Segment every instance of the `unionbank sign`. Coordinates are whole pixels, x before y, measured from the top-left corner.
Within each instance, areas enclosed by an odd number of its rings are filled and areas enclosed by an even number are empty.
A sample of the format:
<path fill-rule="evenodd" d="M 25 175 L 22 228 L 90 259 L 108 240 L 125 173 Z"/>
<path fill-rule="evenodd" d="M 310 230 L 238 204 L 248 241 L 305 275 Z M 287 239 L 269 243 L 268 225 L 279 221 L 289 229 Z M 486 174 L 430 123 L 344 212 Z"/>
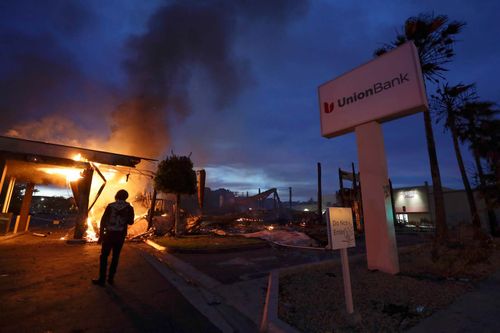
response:
<path fill-rule="evenodd" d="M 327 137 L 332 137 L 353 131 L 355 127 L 368 122 L 375 121 L 382 122 L 421 111 L 428 107 L 417 51 L 413 43 L 409 42 L 388 53 L 369 62 L 335 79 L 324 84 L 319 87 L 319 94 L 321 125 L 321 135 Z"/>

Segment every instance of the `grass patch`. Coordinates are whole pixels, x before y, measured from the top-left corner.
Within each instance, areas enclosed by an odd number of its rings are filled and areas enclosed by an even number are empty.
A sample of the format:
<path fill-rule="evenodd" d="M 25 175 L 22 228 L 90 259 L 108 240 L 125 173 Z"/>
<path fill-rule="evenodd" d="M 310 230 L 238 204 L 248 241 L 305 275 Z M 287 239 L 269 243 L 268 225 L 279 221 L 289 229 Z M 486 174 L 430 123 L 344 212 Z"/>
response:
<path fill-rule="evenodd" d="M 175 238 L 173 237 L 164 237 L 156 238 L 155 242 L 170 249 L 187 250 L 204 250 L 235 249 L 254 246 L 263 245 L 267 244 L 267 242 L 261 239 L 255 238 L 249 238 L 237 236 L 200 235 L 195 235 L 191 236 L 183 236 Z"/>

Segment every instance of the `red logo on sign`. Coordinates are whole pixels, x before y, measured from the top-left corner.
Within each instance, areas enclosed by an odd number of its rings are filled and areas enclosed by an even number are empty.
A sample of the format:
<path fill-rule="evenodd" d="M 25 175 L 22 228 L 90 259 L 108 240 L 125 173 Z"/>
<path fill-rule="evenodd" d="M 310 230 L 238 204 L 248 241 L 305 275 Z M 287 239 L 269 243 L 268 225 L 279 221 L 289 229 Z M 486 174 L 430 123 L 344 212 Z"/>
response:
<path fill-rule="evenodd" d="M 329 103 L 325 102 L 324 105 L 324 111 L 325 113 L 329 113 L 333 112 L 334 108 L 334 103 Z"/>

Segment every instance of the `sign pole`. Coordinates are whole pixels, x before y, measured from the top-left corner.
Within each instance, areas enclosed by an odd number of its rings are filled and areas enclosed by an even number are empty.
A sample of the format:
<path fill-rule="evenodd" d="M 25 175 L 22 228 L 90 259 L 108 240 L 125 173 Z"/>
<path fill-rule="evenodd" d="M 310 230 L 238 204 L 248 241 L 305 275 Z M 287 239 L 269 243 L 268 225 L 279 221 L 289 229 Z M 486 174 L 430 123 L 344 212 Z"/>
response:
<path fill-rule="evenodd" d="M 399 272 L 399 261 L 394 226 L 394 218 L 392 212 L 392 205 L 388 183 L 388 178 L 387 163 L 385 153 L 382 129 L 380 124 L 376 122 L 371 122 L 356 127 L 355 131 L 358 150 L 358 155 L 360 175 L 360 181 L 362 188 L 361 192 L 363 205 L 363 212 L 365 224 L 365 238 L 368 269 L 376 269 L 391 274 L 395 274 Z"/>
<path fill-rule="evenodd" d="M 340 249 L 341 259 L 342 271 L 344 287 L 344 292 L 346 304 L 346 309 L 348 314 L 352 314 L 353 312 L 353 304 L 351 284 L 350 275 L 349 264 L 348 259 L 347 248 L 342 248 Z"/>
<path fill-rule="evenodd" d="M 355 243 L 354 230 L 352 220 L 352 209 L 349 207 L 331 207 L 327 210 L 328 218 L 328 228 L 329 248 L 333 250 L 340 249 L 345 300 L 347 313 L 352 315 L 353 311 L 353 304 L 351 284 L 347 248 L 350 247 L 355 247 Z"/>

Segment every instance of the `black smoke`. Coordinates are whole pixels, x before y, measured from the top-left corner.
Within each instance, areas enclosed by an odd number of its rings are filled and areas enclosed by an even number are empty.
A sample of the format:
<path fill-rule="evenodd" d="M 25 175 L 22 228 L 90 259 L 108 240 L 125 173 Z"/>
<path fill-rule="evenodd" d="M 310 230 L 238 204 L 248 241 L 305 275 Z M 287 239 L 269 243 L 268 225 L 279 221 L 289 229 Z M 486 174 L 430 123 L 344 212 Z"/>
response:
<path fill-rule="evenodd" d="M 142 35 L 131 37 L 127 43 L 128 56 L 124 64 L 129 75 L 130 85 L 133 93 L 149 101 L 157 108 L 165 108 L 181 114 L 188 113 L 191 108 L 189 97 L 188 85 L 193 73 L 193 68 L 203 68 L 208 76 L 211 83 L 210 89 L 215 96 L 215 108 L 224 108 L 234 100 L 245 86 L 251 81 L 251 75 L 248 71 L 246 59 L 240 59 L 235 56 L 233 46 L 236 32 L 241 29 L 252 29 L 252 25 L 268 24 L 270 29 L 277 29 L 279 25 L 305 12 L 307 1 L 222 1 L 218 1 L 176 1 L 158 9 L 148 22 L 148 31 Z"/>
<path fill-rule="evenodd" d="M 92 12 L 98 10 L 98 5 L 88 2 L 53 0 L 48 2 L 30 1 L 2 2 L 0 8 L 7 23 L 1 23 L 0 44 L 0 111 L 2 118 L 0 129 L 24 137 L 53 141 L 51 137 L 36 137 L 35 133 L 51 136 L 48 130 L 37 131 L 35 126 L 26 126 L 26 121 L 37 122 L 43 127 L 43 117 L 49 117 L 51 123 L 59 118 L 79 119 L 83 113 L 95 118 L 98 123 L 109 120 L 109 138 L 96 147 L 136 155 L 156 157 L 168 149 L 170 116 L 186 116 L 192 112 L 193 95 L 189 87 L 202 71 L 208 83 L 207 90 L 212 97 L 206 104 L 207 111 L 227 109 L 252 82 L 251 60 L 236 54 L 234 45 L 239 33 L 258 27 L 276 31 L 284 28 L 288 22 L 303 15 L 307 9 L 307 1 L 294 0 L 254 1 L 167 1 L 152 14 L 143 33 L 125 39 L 123 59 L 121 63 L 126 75 L 112 111 L 104 107 L 84 107 L 85 101 L 100 99 L 95 89 L 116 90 L 114 86 L 89 82 L 90 78 L 80 69 L 70 44 L 73 37 L 95 24 L 97 16 Z M 68 136 L 64 141 L 73 143 L 84 137 L 85 127 L 77 126 L 60 126 L 61 130 L 71 128 L 74 133 L 64 132 L 52 135 L 60 141 L 61 137 Z M 16 20 L 16 14 L 19 20 L 36 20 L 25 25 Z M 110 58 L 110 64 L 121 60 Z M 29 127 L 31 132 L 20 130 Z M 89 92 L 88 86 L 95 87 Z"/>

